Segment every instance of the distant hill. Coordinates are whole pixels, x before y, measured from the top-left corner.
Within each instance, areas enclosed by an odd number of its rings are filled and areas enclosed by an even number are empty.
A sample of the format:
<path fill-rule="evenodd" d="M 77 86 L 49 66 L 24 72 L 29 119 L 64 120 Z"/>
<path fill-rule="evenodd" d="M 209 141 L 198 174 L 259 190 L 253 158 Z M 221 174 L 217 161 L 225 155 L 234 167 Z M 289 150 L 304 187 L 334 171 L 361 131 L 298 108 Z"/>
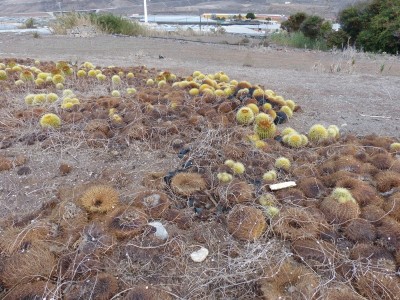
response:
<path fill-rule="evenodd" d="M 230 12 L 245 13 L 249 12 L 260 13 L 273 13 L 289 15 L 296 12 L 301 11 L 317 14 L 327 17 L 334 17 L 340 9 L 348 5 L 356 2 L 358 0 L 296 0 L 292 1 L 278 0 L 249 0 L 245 1 L 239 0 L 211 1 L 181 0 L 147 0 L 148 6 L 148 10 L 150 14 L 170 14 L 174 13 L 187 14 L 198 14 L 206 12 Z M 143 0 L 2 0 L 0 3 L 0 15 L 5 16 L 17 14 L 30 14 L 40 12 L 66 11 L 95 10 L 107 11 L 125 15 L 138 14 L 143 14 Z"/>

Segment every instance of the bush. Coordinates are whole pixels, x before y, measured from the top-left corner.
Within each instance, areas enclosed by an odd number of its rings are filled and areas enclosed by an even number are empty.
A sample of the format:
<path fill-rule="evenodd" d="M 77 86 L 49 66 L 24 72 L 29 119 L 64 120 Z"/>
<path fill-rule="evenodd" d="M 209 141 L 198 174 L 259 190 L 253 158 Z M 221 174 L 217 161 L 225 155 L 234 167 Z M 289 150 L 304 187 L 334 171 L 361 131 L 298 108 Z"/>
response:
<path fill-rule="evenodd" d="M 120 34 L 133 36 L 142 35 L 145 33 L 145 28 L 136 22 L 133 22 L 124 18 L 110 14 L 96 15 L 98 14 L 92 14 L 90 18 L 92 22 L 98 26 L 102 31 L 113 34 Z"/>
<path fill-rule="evenodd" d="M 79 25 L 91 25 L 91 23 L 90 18 L 86 15 L 77 13 L 73 12 L 75 13 L 68 13 L 61 15 L 57 16 L 55 20 L 49 24 L 49 26 L 54 34 L 67 34 L 67 30 L 71 29 Z"/>
<path fill-rule="evenodd" d="M 363 17 L 361 17 L 366 7 L 366 3 L 363 3 L 356 6 L 352 6 L 347 8 L 343 10 L 339 13 L 339 23 L 341 24 L 341 28 L 348 34 L 350 35 L 352 41 L 355 41 L 359 33 L 363 30 L 365 21 Z"/>
<path fill-rule="evenodd" d="M 285 33 L 287 32 L 280 32 L 271 35 L 271 41 L 275 43 L 275 44 L 292 47 L 301 48 L 321 50 L 327 50 L 327 46 L 325 40 L 320 38 L 314 39 L 307 37 L 301 32 Z"/>
<path fill-rule="evenodd" d="M 25 28 L 31 28 L 29 29 L 34 28 L 36 27 L 35 24 L 35 20 L 32 18 L 30 18 L 26 20 L 25 23 Z"/>
<path fill-rule="evenodd" d="M 337 31 L 333 31 L 328 34 L 326 38 L 327 47 L 330 48 L 334 48 L 342 49 L 346 48 L 347 44 L 348 44 L 348 40 L 350 36 L 343 30 L 339 30 Z"/>
<path fill-rule="evenodd" d="M 324 21 L 321 26 L 320 29 L 320 36 L 326 39 L 329 34 L 332 33 L 332 23 L 329 21 Z"/>
<path fill-rule="evenodd" d="M 321 27 L 324 21 L 321 17 L 315 15 L 307 17 L 300 25 L 300 30 L 304 35 L 305 36 L 310 38 L 315 39 L 321 34 Z"/>
<path fill-rule="evenodd" d="M 285 21 L 281 23 L 281 27 L 285 30 L 289 32 L 295 32 L 300 30 L 300 27 L 304 20 L 306 20 L 308 16 L 307 14 L 303 12 L 300 12 L 290 16 L 287 21 Z"/>
<path fill-rule="evenodd" d="M 57 17 L 55 21 L 50 24 L 50 27 L 53 32 L 57 34 L 67 34 L 67 30 L 71 29 L 77 26 L 86 25 L 92 25 L 97 27 L 102 31 L 113 34 L 119 34 L 135 36 L 138 35 L 142 35 L 147 32 L 145 28 L 136 22 L 132 22 L 119 16 L 108 14 L 102 15 L 94 14 L 86 15 L 88 14 L 71 13 L 67 13 Z"/>

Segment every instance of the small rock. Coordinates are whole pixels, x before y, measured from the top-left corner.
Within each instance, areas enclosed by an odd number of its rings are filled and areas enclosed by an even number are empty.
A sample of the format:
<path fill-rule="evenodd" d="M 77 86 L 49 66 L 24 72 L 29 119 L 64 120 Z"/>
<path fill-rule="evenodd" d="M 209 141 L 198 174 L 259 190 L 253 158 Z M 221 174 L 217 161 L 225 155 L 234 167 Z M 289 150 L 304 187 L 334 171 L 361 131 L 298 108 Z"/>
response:
<path fill-rule="evenodd" d="M 0 155 L 0 171 L 10 170 L 13 166 L 12 161 L 5 157 Z"/>
<path fill-rule="evenodd" d="M 158 153 L 157 158 L 165 158 L 167 156 L 166 153 L 161 151 L 161 152 Z"/>
<path fill-rule="evenodd" d="M 35 144 L 35 143 L 37 139 L 36 140 L 36 135 L 31 135 L 27 137 L 26 140 L 25 139 L 27 145 L 31 145 Z"/>
<path fill-rule="evenodd" d="M 17 174 L 20 176 L 25 175 L 27 175 L 31 173 L 31 169 L 29 167 L 25 166 L 23 167 L 22 167 L 17 170 Z"/>
<path fill-rule="evenodd" d="M 1 142 L 0 145 L 0 149 L 4 149 L 8 148 L 12 146 L 12 141 L 10 140 L 5 140 Z"/>
<path fill-rule="evenodd" d="M 203 247 L 202 246 L 199 250 L 195 251 L 190 254 L 191 259 L 195 262 L 201 262 L 205 260 L 209 253 L 209 250 Z"/>
<path fill-rule="evenodd" d="M 180 150 L 178 154 L 178 158 L 183 158 L 190 150 L 190 148 L 184 148 Z"/>
<path fill-rule="evenodd" d="M 148 223 L 148 224 L 156 229 L 155 233 L 153 234 L 158 238 L 163 240 L 167 240 L 168 238 L 168 233 L 164 226 L 163 226 L 161 222 L 155 221 L 151 222 Z"/>
<path fill-rule="evenodd" d="M 110 152 L 112 156 L 118 156 L 120 153 L 118 151 L 114 150 L 113 150 Z"/>
<path fill-rule="evenodd" d="M 177 150 L 182 148 L 184 144 L 184 141 L 180 139 L 176 139 L 172 141 L 172 145 L 173 149 Z"/>
<path fill-rule="evenodd" d="M 69 165 L 65 163 L 62 163 L 59 168 L 59 170 L 62 176 L 64 176 L 70 173 L 72 169 L 72 166 Z"/>
<path fill-rule="evenodd" d="M 27 162 L 28 158 L 26 156 L 22 155 L 19 155 L 15 157 L 14 161 L 14 165 L 17 166 L 21 166 Z"/>

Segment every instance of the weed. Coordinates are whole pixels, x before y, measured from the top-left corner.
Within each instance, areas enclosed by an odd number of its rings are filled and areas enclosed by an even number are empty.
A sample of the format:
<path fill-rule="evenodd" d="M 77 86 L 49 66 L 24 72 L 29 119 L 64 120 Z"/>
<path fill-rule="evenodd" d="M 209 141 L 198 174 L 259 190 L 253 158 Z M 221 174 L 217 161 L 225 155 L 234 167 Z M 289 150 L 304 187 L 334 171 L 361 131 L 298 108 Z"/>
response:
<path fill-rule="evenodd" d="M 279 45 L 292 47 L 299 48 L 311 49 L 320 50 L 326 50 L 328 49 L 325 41 L 320 39 L 312 39 L 308 37 L 304 36 L 304 34 L 300 32 L 289 33 L 283 32 L 272 34 L 270 38 L 271 42 L 275 43 Z"/>
<path fill-rule="evenodd" d="M 25 27 L 31 29 L 31 28 L 35 28 L 36 27 L 35 24 L 35 20 L 32 18 L 30 18 L 26 20 L 25 23 Z"/>
<path fill-rule="evenodd" d="M 95 14 L 91 14 L 90 17 L 91 22 L 99 27 L 102 31 L 113 34 L 119 34 L 133 36 L 144 35 L 146 31 L 144 27 L 137 22 L 133 22 L 127 19 L 120 16 L 116 16 L 111 14 L 99 15 Z"/>
<path fill-rule="evenodd" d="M 54 21 L 49 24 L 49 27 L 53 33 L 58 34 L 64 35 L 67 34 L 67 31 L 77 26 L 87 25 L 91 25 L 92 24 L 88 15 L 77 13 L 73 12 L 75 13 L 69 13 L 58 16 L 57 17 Z"/>
<path fill-rule="evenodd" d="M 146 29 L 137 22 L 133 22 L 129 20 L 122 17 L 109 14 L 104 14 L 100 15 L 96 14 L 83 14 L 74 12 L 62 15 L 57 17 L 55 21 L 50 24 L 50 27 L 53 33 L 58 34 L 67 34 L 68 30 L 78 26 L 94 26 L 100 29 L 101 31 L 113 34 L 119 34 L 133 36 L 143 35 L 146 33 Z"/>
<path fill-rule="evenodd" d="M 385 64 L 381 64 L 380 69 L 380 73 L 382 74 L 385 68 Z"/>
<path fill-rule="evenodd" d="M 243 44 L 248 44 L 250 41 L 250 39 L 246 37 L 244 37 L 241 41 L 240 43 Z"/>

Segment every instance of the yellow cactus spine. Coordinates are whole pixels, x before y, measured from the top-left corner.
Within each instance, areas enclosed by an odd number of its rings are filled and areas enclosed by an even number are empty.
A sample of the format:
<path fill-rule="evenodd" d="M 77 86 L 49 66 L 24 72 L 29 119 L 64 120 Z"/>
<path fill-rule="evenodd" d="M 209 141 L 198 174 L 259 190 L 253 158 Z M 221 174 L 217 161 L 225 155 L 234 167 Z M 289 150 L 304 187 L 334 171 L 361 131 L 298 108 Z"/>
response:
<path fill-rule="evenodd" d="M 55 114 L 51 113 L 49 113 L 42 116 L 39 122 L 42 127 L 47 128 L 55 128 L 60 127 L 61 123 L 61 119 Z"/>
<path fill-rule="evenodd" d="M 323 125 L 319 124 L 314 124 L 310 129 L 308 135 L 308 137 L 312 142 L 319 143 L 327 139 L 328 137 L 328 132 L 326 128 Z"/>
<path fill-rule="evenodd" d="M 252 110 L 248 107 L 243 107 L 239 109 L 236 115 L 236 119 L 238 123 L 244 125 L 248 125 L 252 123 L 254 119 L 254 114 Z"/>
<path fill-rule="evenodd" d="M 271 116 L 265 113 L 261 113 L 256 116 L 254 130 L 257 135 L 262 139 L 268 138 L 272 138 L 275 136 L 276 132 L 276 125 L 275 125 Z"/>

